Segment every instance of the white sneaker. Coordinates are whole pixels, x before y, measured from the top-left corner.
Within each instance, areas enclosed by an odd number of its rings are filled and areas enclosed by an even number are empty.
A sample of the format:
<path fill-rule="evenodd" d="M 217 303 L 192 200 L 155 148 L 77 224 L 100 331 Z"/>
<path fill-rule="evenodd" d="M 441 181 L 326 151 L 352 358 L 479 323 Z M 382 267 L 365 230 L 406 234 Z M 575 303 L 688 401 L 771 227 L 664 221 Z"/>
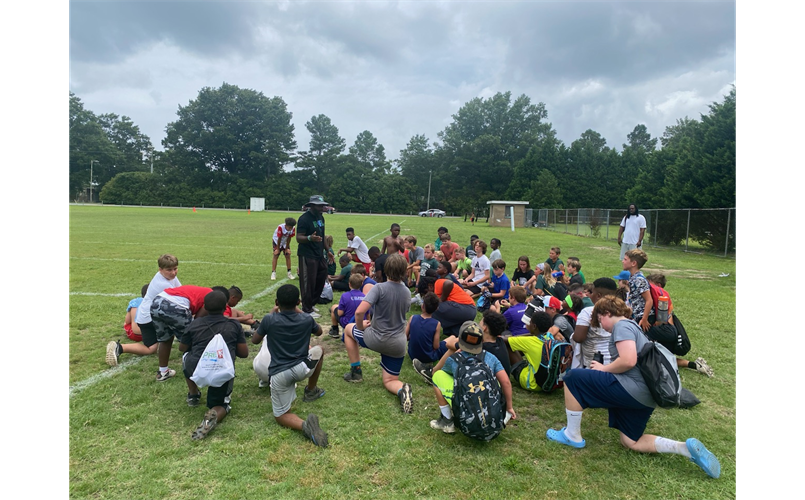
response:
<path fill-rule="evenodd" d="M 271 273 L 271 278 L 269 279 L 273 280 L 276 280 L 276 273 L 274 272 Z"/>
<path fill-rule="evenodd" d="M 310 316 L 315 319 L 320 318 L 321 316 L 320 314 L 314 311 L 313 311 L 309 313 Z"/>
<path fill-rule="evenodd" d="M 288 271 L 287 276 L 289 280 L 294 280 L 295 278 L 291 272 L 292 271 Z"/>

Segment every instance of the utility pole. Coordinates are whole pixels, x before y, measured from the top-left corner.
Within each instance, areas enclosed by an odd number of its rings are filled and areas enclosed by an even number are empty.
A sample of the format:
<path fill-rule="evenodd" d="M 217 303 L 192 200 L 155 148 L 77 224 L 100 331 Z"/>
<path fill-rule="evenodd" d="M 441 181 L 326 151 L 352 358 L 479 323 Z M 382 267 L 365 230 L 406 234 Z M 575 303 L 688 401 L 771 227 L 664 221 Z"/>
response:
<path fill-rule="evenodd" d="M 92 203 L 93 195 L 93 166 L 94 162 L 98 162 L 98 160 L 91 160 L 90 184 L 90 191 L 89 202 Z"/>
<path fill-rule="evenodd" d="M 432 170 L 430 170 L 429 173 L 428 195 L 427 202 L 427 206 L 426 210 L 429 210 L 429 203 L 431 190 L 431 186 Z"/>

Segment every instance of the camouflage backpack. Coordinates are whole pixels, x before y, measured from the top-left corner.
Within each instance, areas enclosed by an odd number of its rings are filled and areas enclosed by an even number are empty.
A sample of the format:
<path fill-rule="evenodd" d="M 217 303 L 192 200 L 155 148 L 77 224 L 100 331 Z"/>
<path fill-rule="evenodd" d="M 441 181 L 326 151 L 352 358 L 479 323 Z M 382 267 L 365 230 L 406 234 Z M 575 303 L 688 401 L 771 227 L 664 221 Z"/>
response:
<path fill-rule="evenodd" d="M 489 441 L 498 436 L 504 427 L 505 409 L 503 405 L 501 390 L 498 382 L 490 367 L 483 361 L 485 350 L 475 356 L 462 353 L 456 353 L 451 356 L 457 365 L 454 371 L 454 390 L 452 400 L 452 407 L 454 422 L 463 434 L 469 437 L 483 441 Z"/>

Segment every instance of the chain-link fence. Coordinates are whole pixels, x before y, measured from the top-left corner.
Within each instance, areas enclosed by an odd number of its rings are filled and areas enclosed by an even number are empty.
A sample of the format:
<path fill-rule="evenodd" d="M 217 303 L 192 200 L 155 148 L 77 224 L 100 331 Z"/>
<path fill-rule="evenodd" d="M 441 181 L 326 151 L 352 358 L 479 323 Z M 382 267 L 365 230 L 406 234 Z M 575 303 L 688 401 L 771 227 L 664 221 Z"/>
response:
<path fill-rule="evenodd" d="M 643 247 L 675 247 L 686 251 L 717 254 L 726 257 L 735 255 L 736 208 L 725 208 L 723 209 L 663 209 L 641 210 L 639 214 L 645 217 L 647 226 L 643 241 Z M 595 209 L 526 209 L 526 225 L 549 230 L 609 240 L 617 240 L 620 223 L 625 214 L 625 210 Z"/>

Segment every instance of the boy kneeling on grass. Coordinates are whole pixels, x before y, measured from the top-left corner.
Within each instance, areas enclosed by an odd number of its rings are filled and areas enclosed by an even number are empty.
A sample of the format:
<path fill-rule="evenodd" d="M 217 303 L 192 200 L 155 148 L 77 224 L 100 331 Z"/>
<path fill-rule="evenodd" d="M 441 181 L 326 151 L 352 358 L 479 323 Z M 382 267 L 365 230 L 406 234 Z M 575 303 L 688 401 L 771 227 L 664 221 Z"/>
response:
<path fill-rule="evenodd" d="M 216 334 L 220 333 L 230 352 L 231 357 L 248 358 L 249 351 L 243 330 L 239 323 L 223 315 L 227 302 L 227 296 L 221 291 L 215 290 L 204 296 L 204 307 L 209 315 L 194 319 L 180 337 L 179 351 L 184 353 L 182 360 L 182 366 L 188 388 L 187 405 L 193 407 L 198 406 L 201 396 L 199 388 L 191 378 L 208 344 Z M 218 387 L 209 387 L 207 391 L 207 411 L 201 423 L 192 434 L 192 439 L 197 440 L 202 439 L 225 418 L 229 411 L 234 378 Z"/>
<path fill-rule="evenodd" d="M 276 305 L 271 312 L 264 317 L 252 338 L 252 343 L 258 344 L 266 337 L 271 358 L 268 369 L 270 381 L 272 408 L 275 419 L 279 425 L 300 431 L 316 445 L 324 448 L 328 446 L 328 435 L 319 426 L 318 416 L 310 413 L 305 421 L 289 410 L 296 397 L 296 383 L 309 379 L 304 392 L 303 402 L 311 402 L 323 396 L 326 392 L 316 385 L 323 365 L 323 353 L 320 346 L 310 347 L 310 335 L 322 336 L 322 329 L 311 315 L 303 312 L 297 306 L 301 303 L 299 290 L 295 285 L 287 284 L 280 287 L 277 292 Z"/>

